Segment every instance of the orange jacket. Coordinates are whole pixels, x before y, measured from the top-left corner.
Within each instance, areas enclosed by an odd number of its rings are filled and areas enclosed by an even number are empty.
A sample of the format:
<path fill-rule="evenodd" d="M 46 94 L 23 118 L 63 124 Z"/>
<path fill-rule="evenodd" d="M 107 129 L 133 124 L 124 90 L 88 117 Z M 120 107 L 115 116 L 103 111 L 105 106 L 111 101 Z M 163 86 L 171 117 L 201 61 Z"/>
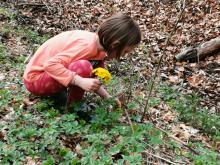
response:
<path fill-rule="evenodd" d="M 45 72 L 53 78 L 65 86 L 67 86 L 74 77 L 77 74 L 67 69 L 67 68 L 71 62 L 79 60 L 102 60 L 106 57 L 106 53 L 103 51 L 99 51 L 97 41 L 98 37 L 96 33 L 89 32 L 87 31 L 76 30 L 64 32 L 55 36 L 47 41 L 41 46 L 38 49 L 27 65 L 24 74 L 23 78 L 29 82 L 33 82 L 37 80 L 41 75 L 41 74 Z"/>

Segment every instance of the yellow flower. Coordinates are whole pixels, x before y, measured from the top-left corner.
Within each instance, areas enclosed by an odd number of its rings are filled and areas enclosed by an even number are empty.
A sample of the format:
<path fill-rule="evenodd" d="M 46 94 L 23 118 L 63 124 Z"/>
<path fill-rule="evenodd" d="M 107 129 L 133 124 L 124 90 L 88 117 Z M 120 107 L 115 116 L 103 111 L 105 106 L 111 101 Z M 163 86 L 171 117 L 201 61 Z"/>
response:
<path fill-rule="evenodd" d="M 112 77 L 108 70 L 107 70 L 103 68 L 100 67 L 95 69 L 91 72 L 93 73 L 97 76 L 104 81 L 105 84 L 108 84 L 112 78 Z"/>

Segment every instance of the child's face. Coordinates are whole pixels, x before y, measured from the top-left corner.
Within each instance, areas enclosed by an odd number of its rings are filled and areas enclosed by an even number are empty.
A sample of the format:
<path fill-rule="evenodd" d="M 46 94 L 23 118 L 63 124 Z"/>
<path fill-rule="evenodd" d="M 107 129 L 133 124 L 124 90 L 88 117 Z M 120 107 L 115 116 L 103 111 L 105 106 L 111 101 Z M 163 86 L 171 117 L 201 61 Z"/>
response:
<path fill-rule="evenodd" d="M 133 46 L 129 46 L 125 47 L 123 51 L 122 50 L 122 55 L 121 56 L 123 57 L 127 55 L 125 54 L 129 54 L 136 46 L 137 45 Z"/>
<path fill-rule="evenodd" d="M 129 53 L 136 47 L 136 46 L 137 45 L 133 46 L 129 46 L 125 47 L 122 51 L 121 57 L 127 56 L 125 55 Z M 111 60 L 115 58 L 116 58 L 116 51 L 112 52 L 111 56 L 109 56 L 105 59 L 107 60 Z"/>

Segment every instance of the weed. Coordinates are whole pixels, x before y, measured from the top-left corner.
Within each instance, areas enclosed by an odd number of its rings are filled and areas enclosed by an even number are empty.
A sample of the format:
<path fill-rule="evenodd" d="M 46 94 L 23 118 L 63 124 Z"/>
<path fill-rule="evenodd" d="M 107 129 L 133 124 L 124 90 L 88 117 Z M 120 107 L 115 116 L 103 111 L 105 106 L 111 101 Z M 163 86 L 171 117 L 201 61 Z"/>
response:
<path fill-rule="evenodd" d="M 4 59 L 6 58 L 6 49 L 4 45 L 0 44 L 0 63 L 3 64 L 5 63 Z"/>
<path fill-rule="evenodd" d="M 65 114 L 58 108 L 56 107 L 51 99 L 42 99 L 32 106 L 30 104 L 28 108 L 23 108 L 23 97 L 21 94 L 27 95 L 21 87 L 21 74 L 16 78 L 13 77 L 13 83 L 16 84 L 16 90 L 11 91 L 7 83 L 0 83 L 0 118 L 8 113 L 8 106 L 15 111 L 9 120 L 0 123 L 0 164 L 25 164 L 26 156 L 37 157 L 40 162 L 45 165 L 61 164 L 73 164 L 71 165 L 86 164 L 143 164 L 142 154 L 150 146 L 153 148 L 159 148 L 164 145 L 181 159 L 183 154 L 179 151 L 183 149 L 176 143 L 172 141 L 167 142 L 163 133 L 154 128 L 153 124 L 146 124 L 134 123 L 134 134 L 122 115 L 123 110 L 115 108 L 113 100 L 98 101 L 98 106 L 92 113 L 93 117 L 90 122 L 86 122 L 80 118 L 75 111 Z M 149 105 L 151 107 L 157 106 L 162 100 L 173 108 L 179 112 L 180 119 L 201 129 L 212 136 L 216 141 L 220 139 L 219 132 L 219 116 L 213 115 L 207 119 L 208 111 L 198 108 L 199 100 L 198 96 L 194 95 L 190 95 L 186 96 L 181 94 L 174 89 L 167 86 L 162 86 L 158 91 L 159 98 L 154 97 L 150 100 Z M 10 22 L 2 29 L 1 34 L 6 34 L 11 33 L 20 37 L 29 44 L 36 46 L 42 44 L 49 36 L 41 36 L 36 32 L 27 28 L 21 27 L 12 28 Z M 189 153 L 185 154 L 193 160 L 195 164 L 215 164 L 218 158 L 218 154 L 210 149 L 207 149 L 203 146 L 192 143 L 192 147 L 199 150 L 202 154 L 196 156 Z M 6 47 L 0 44 L 0 63 L 5 65 L 1 68 L 9 70 L 22 71 L 25 57 L 21 55 L 13 59 L 7 58 L 6 54 L 7 52 Z M 123 87 L 130 83 L 130 77 L 125 78 L 127 82 L 124 82 L 114 77 L 109 87 L 110 93 L 117 95 L 125 90 Z M 137 101 L 131 97 L 127 103 L 128 110 L 138 109 Z M 0 14 L 4 14 L 13 19 L 11 15 L 0 8 Z M 145 99 L 137 97 L 137 100 L 143 104 Z M 63 139 L 67 139 L 72 136 L 73 138 L 65 144 Z M 132 115 L 131 119 L 140 117 Z M 132 81 L 133 85 L 137 79 L 136 78 Z M 129 95 L 133 91 L 128 91 Z M 73 140 L 77 138 L 81 140 Z"/>
<path fill-rule="evenodd" d="M 163 98 L 165 102 L 178 112 L 179 112 L 179 119 L 183 121 L 188 123 L 196 128 L 201 129 L 212 136 L 219 136 L 220 134 L 220 129 L 219 131 L 220 125 L 220 118 L 218 115 L 209 113 L 208 110 L 200 108 L 199 102 L 200 102 L 198 95 L 194 94 L 184 95 L 172 88 L 167 86 L 164 86 L 159 89 L 162 98 Z"/>
<path fill-rule="evenodd" d="M 26 39 L 29 43 L 34 44 L 40 45 L 44 43 L 44 42 L 50 38 L 50 35 L 46 35 L 40 36 L 38 32 L 31 30 L 28 28 L 20 26 L 21 27 L 16 27 L 18 28 L 14 29 L 14 32 L 16 35 L 23 36 L 23 39 Z"/>
<path fill-rule="evenodd" d="M 214 165 L 218 165 L 219 163 L 219 159 L 220 159 L 219 157 L 220 155 L 215 152 L 205 148 L 205 147 L 200 144 L 196 144 L 198 145 L 197 148 L 199 152 L 200 150 L 201 154 L 199 155 L 195 155 L 197 156 L 189 154 L 190 157 L 194 160 L 194 164 L 197 165 L 207 165 L 205 164 Z"/>
<path fill-rule="evenodd" d="M 12 10 L 6 8 L 0 7 L 0 15 L 4 15 L 6 17 L 11 21 L 15 19 L 14 18 L 16 17 L 15 11 L 14 13 Z"/>
<path fill-rule="evenodd" d="M 109 112 L 104 109 L 99 109 L 99 107 L 96 111 L 96 117 L 91 122 L 91 126 L 94 131 L 100 131 L 107 128 L 109 129 L 113 127 L 118 121 L 120 114 L 120 112 L 119 111 Z"/>

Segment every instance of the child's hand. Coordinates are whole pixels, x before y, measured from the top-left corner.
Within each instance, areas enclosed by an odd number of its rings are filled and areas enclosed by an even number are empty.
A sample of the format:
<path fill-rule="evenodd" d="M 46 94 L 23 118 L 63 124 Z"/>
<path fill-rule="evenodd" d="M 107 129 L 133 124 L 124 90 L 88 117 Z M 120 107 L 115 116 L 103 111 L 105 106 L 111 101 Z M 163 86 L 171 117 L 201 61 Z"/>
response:
<path fill-rule="evenodd" d="M 116 98 L 115 100 L 118 107 L 121 108 L 122 106 L 122 104 L 120 100 Z"/>
<path fill-rule="evenodd" d="M 103 87 L 102 85 L 101 87 L 95 92 L 103 98 L 108 99 L 112 98 L 112 97 Z M 119 100 L 118 98 L 114 98 L 115 101 L 118 107 L 121 108 L 122 104 L 119 97 Z"/>
<path fill-rule="evenodd" d="M 124 94 L 122 93 L 120 93 L 117 97 L 117 99 L 119 103 L 118 104 L 120 103 L 120 107 L 124 106 L 126 102 L 126 98 Z"/>
<path fill-rule="evenodd" d="M 80 76 L 76 75 L 75 79 L 74 79 L 72 84 L 80 87 L 86 91 L 91 92 L 97 91 L 100 88 L 101 84 L 99 80 L 94 78 L 84 78 Z"/>

